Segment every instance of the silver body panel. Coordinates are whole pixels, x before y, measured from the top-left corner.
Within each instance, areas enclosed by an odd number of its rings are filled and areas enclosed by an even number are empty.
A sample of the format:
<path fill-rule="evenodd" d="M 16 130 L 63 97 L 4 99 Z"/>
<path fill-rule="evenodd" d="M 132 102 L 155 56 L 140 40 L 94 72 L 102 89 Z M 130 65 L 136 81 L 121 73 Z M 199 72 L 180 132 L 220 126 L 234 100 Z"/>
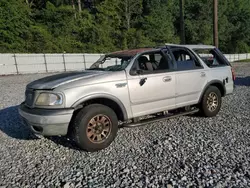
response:
<path fill-rule="evenodd" d="M 58 110 L 57 110 L 56 114 L 55 112 L 48 114 L 37 114 L 33 112 L 27 111 L 26 112 L 24 104 L 21 104 L 18 110 L 21 117 L 22 117 L 23 123 L 29 126 L 32 130 L 35 133 L 49 136 L 60 135 L 66 135 L 68 131 L 69 123 L 70 122 L 73 115 L 74 109 L 70 109 L 62 111 Z"/>

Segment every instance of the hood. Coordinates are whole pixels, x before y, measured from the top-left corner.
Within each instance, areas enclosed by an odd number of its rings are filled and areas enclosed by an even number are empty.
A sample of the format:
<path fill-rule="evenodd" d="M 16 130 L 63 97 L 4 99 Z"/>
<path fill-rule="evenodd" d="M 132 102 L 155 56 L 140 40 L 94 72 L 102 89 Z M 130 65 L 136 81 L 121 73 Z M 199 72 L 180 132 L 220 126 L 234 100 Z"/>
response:
<path fill-rule="evenodd" d="M 27 88 L 34 89 L 53 89 L 59 86 L 66 84 L 82 79 L 86 79 L 94 77 L 98 75 L 106 74 L 106 72 L 96 71 L 78 71 L 76 72 L 70 72 L 58 74 L 46 77 L 36 80 L 32 82 L 27 85 Z"/>

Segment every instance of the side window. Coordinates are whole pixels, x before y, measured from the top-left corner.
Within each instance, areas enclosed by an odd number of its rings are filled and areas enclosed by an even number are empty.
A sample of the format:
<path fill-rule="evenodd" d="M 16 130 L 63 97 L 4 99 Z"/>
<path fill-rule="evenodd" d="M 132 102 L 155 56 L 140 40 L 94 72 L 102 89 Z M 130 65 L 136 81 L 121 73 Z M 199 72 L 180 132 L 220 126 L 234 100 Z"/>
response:
<path fill-rule="evenodd" d="M 198 49 L 200 50 L 195 50 L 195 51 L 206 64 L 208 67 L 212 67 L 223 66 L 227 65 L 227 61 L 226 63 L 219 55 L 218 56 L 214 49 Z"/>
<path fill-rule="evenodd" d="M 196 59 L 192 53 L 185 49 L 173 49 L 172 54 L 173 52 L 173 56 L 174 55 L 177 66 L 177 70 L 191 70 L 198 69 L 202 68 L 202 66 L 198 60 Z"/>
<path fill-rule="evenodd" d="M 161 51 L 157 51 L 159 52 L 154 52 L 144 53 L 143 55 L 139 56 L 135 62 L 135 66 L 132 66 L 138 70 L 140 70 L 144 73 L 142 74 L 159 73 L 164 72 L 169 70 L 170 69 L 169 64 L 169 60 L 163 55 Z"/>

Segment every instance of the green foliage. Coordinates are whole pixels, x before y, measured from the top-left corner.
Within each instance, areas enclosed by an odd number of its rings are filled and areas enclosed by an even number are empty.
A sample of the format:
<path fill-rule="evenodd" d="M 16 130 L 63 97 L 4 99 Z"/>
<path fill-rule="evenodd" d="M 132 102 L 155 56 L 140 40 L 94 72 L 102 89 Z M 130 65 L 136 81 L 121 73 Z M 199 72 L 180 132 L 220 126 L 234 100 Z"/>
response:
<path fill-rule="evenodd" d="M 225 15 L 227 16 L 229 24 L 228 25 L 229 32 L 227 37 L 231 40 L 227 40 L 226 43 L 225 47 L 229 47 L 228 48 L 229 51 L 238 53 L 239 52 L 243 52 L 250 51 L 250 1 L 248 0 L 238 0 L 236 1 L 232 0 L 228 0 L 227 9 L 227 11 L 225 11 Z"/>
<path fill-rule="evenodd" d="M 51 34 L 49 33 L 47 28 L 43 26 L 31 26 L 29 40 L 28 39 L 25 43 L 25 47 L 29 53 L 29 51 L 31 51 L 37 53 L 42 53 L 51 52 L 59 50 L 58 47 L 58 45 L 53 44 L 53 38 Z"/>
<path fill-rule="evenodd" d="M 143 33 L 139 30 L 141 29 L 135 26 L 138 24 L 138 21 L 142 12 L 142 0 L 135 0 L 137 1 L 131 0 L 117 0 L 119 6 L 117 10 L 121 18 L 121 26 L 120 28 L 122 36 L 121 35 L 122 44 L 120 47 L 124 49 L 133 48 L 134 48 L 138 47 L 138 43 L 140 43 L 140 39 L 135 37 Z"/>
<path fill-rule="evenodd" d="M 179 40 L 175 33 L 174 23 L 175 19 L 173 16 L 174 5 L 172 1 L 164 1 L 160 2 L 159 0 L 152 0 L 149 2 L 148 9 L 148 15 L 145 16 L 143 21 L 142 21 L 144 33 L 154 45 L 163 45 L 166 43 L 179 43 Z"/>
<path fill-rule="evenodd" d="M 187 42 L 192 43 L 194 43 L 213 44 L 213 5 L 213 0 L 188 0 L 190 1 L 185 1 L 186 17 L 186 38 Z"/>
<path fill-rule="evenodd" d="M 120 19 L 119 15 L 117 11 L 118 7 L 118 4 L 116 0 L 105 0 L 98 5 L 97 8 L 98 13 L 95 16 L 93 31 L 95 34 L 95 39 L 94 37 L 92 43 L 94 46 L 94 51 L 99 52 L 105 52 L 110 50 L 112 51 L 116 49 L 116 44 L 118 43 L 119 35 Z"/>
<path fill-rule="evenodd" d="M 162 45 L 165 43 L 179 43 L 180 28 L 179 7 L 179 1 L 175 0 L 98 0 L 92 1 L 91 5 L 86 5 L 86 1 L 81 0 L 82 12 L 78 11 L 78 0 L 0 0 L 0 53 L 20 52 L 39 53 L 53 53 L 57 52 L 78 53 L 82 52 L 91 53 L 100 52 L 102 53 L 116 50 L 149 46 Z M 230 53 L 250 52 L 250 0 L 220 0 L 219 5 L 219 45 L 223 52 Z M 185 19 L 186 43 L 190 43 L 195 44 L 199 43 L 208 44 L 213 44 L 213 0 L 189 0 L 185 2 Z"/>
<path fill-rule="evenodd" d="M 20 1 L 12 0 L 1 0 L 0 3 L 0 51 L 3 52 L 8 52 L 13 51 L 17 52 L 21 51 L 30 32 L 29 29 L 31 22 L 29 18 L 30 11 L 28 7 L 26 6 L 24 2 Z"/>

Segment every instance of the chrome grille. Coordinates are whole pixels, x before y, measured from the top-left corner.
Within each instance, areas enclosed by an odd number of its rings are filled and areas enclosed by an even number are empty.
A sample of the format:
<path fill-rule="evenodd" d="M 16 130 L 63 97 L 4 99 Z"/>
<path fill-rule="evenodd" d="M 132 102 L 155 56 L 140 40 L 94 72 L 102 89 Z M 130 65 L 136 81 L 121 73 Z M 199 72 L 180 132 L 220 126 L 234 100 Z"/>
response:
<path fill-rule="evenodd" d="M 33 90 L 27 89 L 25 92 L 25 103 L 26 105 L 31 107 L 32 106 L 33 106 L 35 96 L 35 92 Z"/>

